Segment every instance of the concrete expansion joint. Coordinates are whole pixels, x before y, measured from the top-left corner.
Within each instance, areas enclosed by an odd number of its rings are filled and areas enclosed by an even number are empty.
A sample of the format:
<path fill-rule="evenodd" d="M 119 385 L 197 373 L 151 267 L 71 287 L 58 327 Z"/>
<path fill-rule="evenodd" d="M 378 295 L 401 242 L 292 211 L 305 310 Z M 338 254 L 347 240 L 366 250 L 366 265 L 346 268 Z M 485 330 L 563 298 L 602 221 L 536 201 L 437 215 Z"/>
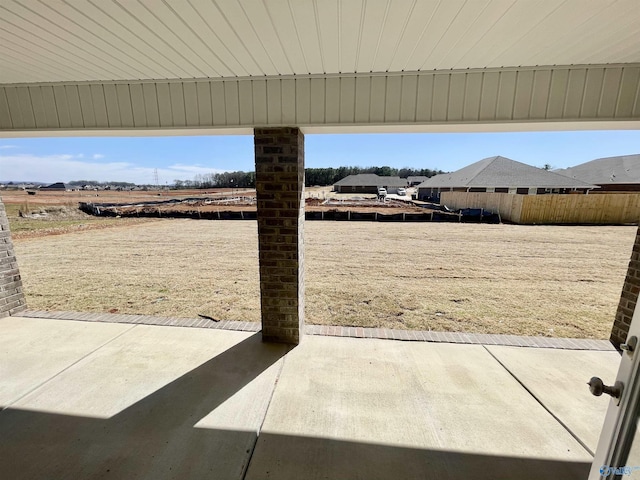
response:
<path fill-rule="evenodd" d="M 256 432 L 256 436 L 250 450 L 248 459 L 244 467 L 242 474 L 242 480 L 245 480 L 251 464 L 257 444 L 274 396 L 276 388 L 278 384 L 288 355 L 295 346 L 293 345 L 289 345 L 286 352 L 281 359 L 279 367 L 274 381 L 272 385 L 266 407 L 264 410 L 264 414 L 261 419 L 260 424 Z"/>
<path fill-rule="evenodd" d="M 135 328 L 137 325 L 131 325 L 131 327 L 126 329 L 89 351 L 87 353 L 65 367 L 58 371 L 53 375 L 39 383 L 35 385 L 30 389 L 26 391 L 21 395 L 2 407 L 2 411 L 10 407 L 51 381 L 81 362 L 85 359 L 104 347 Z"/>
<path fill-rule="evenodd" d="M 593 458 L 595 456 L 595 452 L 590 449 L 569 426 L 558 417 L 542 400 L 501 361 L 485 346 L 484 347 L 485 351 L 513 378 L 517 381 L 526 392 L 530 394 L 532 398 L 566 430 Z"/>

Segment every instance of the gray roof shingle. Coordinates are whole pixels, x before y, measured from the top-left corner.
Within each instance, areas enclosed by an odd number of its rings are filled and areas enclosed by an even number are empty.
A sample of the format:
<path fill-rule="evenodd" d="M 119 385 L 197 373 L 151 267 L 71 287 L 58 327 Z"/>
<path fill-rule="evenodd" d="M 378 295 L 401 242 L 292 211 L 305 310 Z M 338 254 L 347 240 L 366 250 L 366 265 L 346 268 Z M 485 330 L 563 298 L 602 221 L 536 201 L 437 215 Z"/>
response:
<path fill-rule="evenodd" d="M 452 173 L 437 175 L 420 184 L 417 188 L 450 188 L 473 187 L 479 188 L 486 187 L 510 187 L 515 188 L 519 187 L 562 188 L 596 188 L 594 185 L 553 172 L 538 168 L 500 156 L 494 156 L 476 162 Z"/>
<path fill-rule="evenodd" d="M 558 170 L 556 172 L 566 176 L 599 185 L 621 183 L 640 183 L 640 154 L 601 158 L 590 161 L 570 168 Z"/>

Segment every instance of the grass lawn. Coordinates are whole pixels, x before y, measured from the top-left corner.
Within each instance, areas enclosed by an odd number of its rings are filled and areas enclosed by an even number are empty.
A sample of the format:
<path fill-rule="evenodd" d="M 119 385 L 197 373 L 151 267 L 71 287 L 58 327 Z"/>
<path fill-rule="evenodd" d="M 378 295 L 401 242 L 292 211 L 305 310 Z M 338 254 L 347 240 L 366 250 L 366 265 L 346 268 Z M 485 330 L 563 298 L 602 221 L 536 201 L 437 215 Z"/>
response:
<path fill-rule="evenodd" d="M 306 300 L 306 323 L 451 331 L 596 338 L 607 338 L 613 321 L 637 227 L 526 226 L 426 223 L 318 222 L 305 223 Z M 34 238 L 16 236 L 15 244 L 30 309 L 71 310 L 193 317 L 200 313 L 219 319 L 259 321 L 259 294 L 257 229 L 255 221 L 160 220 L 137 224 L 119 223 L 117 227 Z"/>

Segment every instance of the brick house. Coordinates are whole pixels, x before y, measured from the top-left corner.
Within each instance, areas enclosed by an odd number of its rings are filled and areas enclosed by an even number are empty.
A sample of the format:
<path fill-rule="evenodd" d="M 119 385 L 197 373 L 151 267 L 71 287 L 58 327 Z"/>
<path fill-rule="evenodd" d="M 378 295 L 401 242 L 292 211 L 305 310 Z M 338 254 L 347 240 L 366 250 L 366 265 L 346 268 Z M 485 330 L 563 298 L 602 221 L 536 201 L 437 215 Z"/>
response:
<path fill-rule="evenodd" d="M 555 171 L 558 173 L 576 179 L 594 184 L 600 187 L 599 192 L 627 192 L 640 191 L 640 154 L 629 155 L 603 158 L 597 159 L 572 167 Z"/>
<path fill-rule="evenodd" d="M 445 191 L 507 193 L 528 195 L 558 193 L 585 193 L 590 190 L 598 187 L 583 181 L 538 168 L 500 156 L 495 156 L 481 160 L 454 172 L 434 176 L 417 186 L 418 199 L 439 201 L 440 193 Z"/>

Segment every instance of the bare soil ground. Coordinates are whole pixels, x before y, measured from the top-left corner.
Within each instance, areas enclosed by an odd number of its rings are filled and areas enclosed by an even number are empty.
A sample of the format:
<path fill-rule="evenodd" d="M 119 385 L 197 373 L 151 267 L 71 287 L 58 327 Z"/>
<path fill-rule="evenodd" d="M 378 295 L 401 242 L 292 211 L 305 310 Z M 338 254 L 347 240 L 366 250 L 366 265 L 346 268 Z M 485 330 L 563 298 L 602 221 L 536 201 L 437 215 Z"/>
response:
<path fill-rule="evenodd" d="M 40 190 L 34 195 L 29 195 L 23 190 L 0 190 L 0 196 L 7 207 L 9 215 L 14 217 L 13 232 L 21 236 L 33 236 L 33 230 L 39 230 L 38 225 L 49 220 L 48 228 L 51 234 L 57 233 L 56 227 L 62 227 L 62 232 L 70 230 L 79 225 L 81 229 L 105 228 L 105 225 L 127 224 L 113 219 L 97 228 L 95 218 L 78 211 L 79 202 L 101 204 L 119 204 L 124 206 L 115 208 L 114 212 L 123 216 L 146 213 L 161 216 L 171 216 L 172 212 L 256 211 L 255 189 L 235 189 L 225 188 L 204 190 L 120 191 L 89 191 L 49 192 Z M 399 200 L 389 198 L 386 202 L 377 202 L 374 194 L 337 194 L 331 191 L 331 187 L 311 187 L 305 190 L 306 198 L 306 208 L 310 211 L 348 211 L 390 213 L 423 213 L 431 211 Z M 169 200 L 184 200 L 184 203 L 171 203 L 146 206 L 141 205 L 151 203 L 163 202 Z M 28 223 L 24 220 L 17 220 L 18 212 L 28 215 L 24 218 L 41 221 Z M 55 226 L 52 221 L 65 222 Z M 20 233 L 24 229 L 32 233 Z M 54 207 L 65 207 L 64 211 Z M 36 213 L 35 219 L 30 213 Z"/>
<path fill-rule="evenodd" d="M 10 223 L 13 239 L 20 239 L 63 234 L 72 232 L 111 228 L 149 222 L 151 219 L 139 218 L 100 218 L 82 212 L 78 208 L 80 202 L 97 203 L 136 203 L 188 198 L 196 195 L 216 200 L 231 193 L 240 194 L 247 191 L 239 189 L 215 189 L 207 191 L 200 190 L 156 191 L 55 191 L 49 192 L 40 190 L 33 196 L 22 190 L 1 190 L 0 196 L 5 206 Z"/>
<path fill-rule="evenodd" d="M 71 205 L 77 207 L 79 202 L 112 202 L 116 203 L 139 202 L 170 199 L 171 198 L 184 198 L 196 196 L 205 196 L 213 198 L 231 193 L 243 192 L 246 190 L 226 188 L 228 189 L 195 190 L 173 190 L 125 191 L 106 190 L 100 191 L 67 191 L 63 192 L 55 191 L 48 192 L 41 190 L 37 191 L 36 195 L 29 195 L 23 190 L 0 190 L 0 196 L 5 204 L 17 204 L 25 207 L 47 205 Z"/>
<path fill-rule="evenodd" d="M 607 338 L 612 324 L 636 232 L 636 227 L 582 227 L 491 225 L 430 223 L 307 222 L 305 228 L 306 254 L 306 317 L 308 323 L 468 332 L 479 332 L 588 338 Z M 250 221 L 161 220 L 140 224 L 38 238 L 16 238 L 15 244 L 30 309 L 72 310 L 193 317 L 200 313 L 219 319 L 259 321 L 259 288 L 256 222 Z"/>

